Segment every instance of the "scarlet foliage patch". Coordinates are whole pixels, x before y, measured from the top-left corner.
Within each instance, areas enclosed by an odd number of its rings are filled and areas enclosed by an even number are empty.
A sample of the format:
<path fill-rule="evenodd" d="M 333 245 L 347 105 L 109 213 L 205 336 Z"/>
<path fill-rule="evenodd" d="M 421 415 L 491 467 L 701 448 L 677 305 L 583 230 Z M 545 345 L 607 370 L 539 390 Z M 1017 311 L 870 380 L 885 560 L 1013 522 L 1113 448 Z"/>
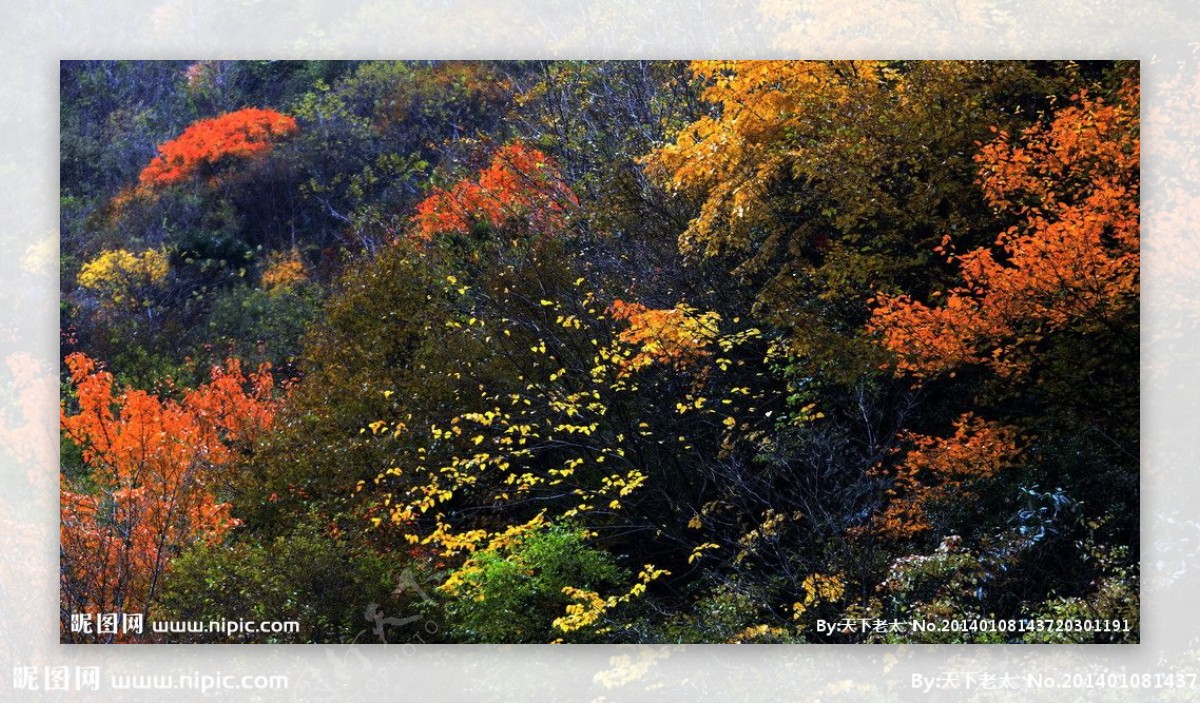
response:
<path fill-rule="evenodd" d="M 165 400 L 139 389 L 116 390 L 112 373 L 97 370 L 95 362 L 79 352 L 65 359 L 78 395 L 78 413 L 60 413 L 63 434 L 81 448 L 88 475 L 77 483 L 60 476 L 61 517 L 60 543 L 64 597 L 76 612 L 144 612 L 155 596 L 170 559 L 193 541 L 216 539 L 238 523 L 229 513 L 229 504 L 218 502 L 214 492 L 239 448 L 249 447 L 273 419 L 277 404 L 271 399 L 272 377 L 265 367 L 246 376 L 236 359 L 213 369 L 211 383 L 186 393 L 180 402 Z"/>
<path fill-rule="evenodd" d="M 931 375 L 964 364 L 984 364 L 1003 377 L 1021 373 L 1028 365 L 1029 349 L 1051 331 L 1102 323 L 1137 302 L 1139 263 L 1139 171 L 1138 86 L 1129 81 L 1113 104 L 1081 94 L 1072 105 L 1060 110 L 1051 124 L 1031 127 L 1017 140 L 1003 133 L 977 155 L 984 197 L 997 210 L 1015 213 L 1022 221 L 999 234 L 994 247 L 949 255 L 950 237 L 944 238 L 942 250 L 959 263 L 963 284 L 949 291 L 940 306 L 930 306 L 903 295 L 880 297 L 871 325 L 885 347 L 898 354 L 898 370 L 917 376 Z"/>
<path fill-rule="evenodd" d="M 578 205 L 577 199 L 552 160 L 539 150 L 516 142 L 503 147 L 494 154 L 488 167 L 473 180 L 464 178 L 449 189 L 437 189 L 416 207 L 414 238 L 428 240 L 437 235 L 455 232 L 468 232 L 476 223 L 497 227 L 514 220 L 524 220 L 533 234 L 546 235 L 559 231 L 564 227 L 567 214 Z"/>
<path fill-rule="evenodd" d="M 879 297 L 869 327 L 883 346 L 896 354 L 896 374 L 922 379 L 974 364 L 988 369 L 999 378 L 1012 380 L 1024 377 L 1037 357 L 1039 343 L 1060 331 L 1086 332 L 1111 323 L 1137 305 L 1139 264 L 1139 91 L 1135 81 L 1127 81 L 1112 103 L 1082 94 L 1056 113 L 1051 123 L 1034 125 L 1016 139 L 1002 132 L 977 155 L 982 191 L 994 210 L 1015 215 L 1018 223 L 1001 232 L 993 246 L 953 255 L 947 236 L 938 250 L 959 266 L 962 283 L 943 294 L 940 304 L 927 304 L 904 295 Z M 931 499 L 953 495 L 962 502 L 970 499 L 959 491 L 971 478 L 988 478 L 1017 458 L 1016 431 L 966 414 L 956 422 L 953 436 L 942 438 L 902 433 L 899 440 L 913 448 L 890 473 L 895 477 L 890 503 L 872 524 L 877 533 L 899 539 L 930 528 L 925 508 Z"/>
<path fill-rule="evenodd" d="M 901 539 L 931 528 L 926 511 L 927 504 L 932 500 L 952 498 L 958 501 L 970 500 L 969 493 L 963 489 L 973 481 L 990 478 L 1004 468 L 1013 465 L 1020 456 L 1017 433 L 1014 429 L 965 413 L 954 422 L 954 435 L 942 438 L 907 432 L 901 434 L 900 440 L 912 448 L 892 472 L 896 484 L 887 492 L 891 501 L 881 514 L 875 516 L 871 529 L 879 534 L 891 538 Z"/>
<path fill-rule="evenodd" d="M 201 120 L 192 124 L 178 137 L 159 146 L 159 153 L 139 174 L 139 185 L 149 187 L 170 185 L 186 179 L 203 168 L 212 166 L 229 157 L 244 158 L 269 151 L 277 140 L 298 131 L 297 125 L 293 117 L 268 109 L 246 108 L 213 118 Z"/>

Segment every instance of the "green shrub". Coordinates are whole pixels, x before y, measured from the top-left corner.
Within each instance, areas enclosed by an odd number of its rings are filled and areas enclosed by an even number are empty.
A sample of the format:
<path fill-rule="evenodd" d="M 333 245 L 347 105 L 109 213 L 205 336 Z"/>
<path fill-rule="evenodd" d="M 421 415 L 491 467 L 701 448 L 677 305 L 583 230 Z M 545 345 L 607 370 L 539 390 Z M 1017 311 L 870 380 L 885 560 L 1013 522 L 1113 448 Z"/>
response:
<path fill-rule="evenodd" d="M 618 566 L 614 557 L 605 551 L 588 545 L 582 531 L 564 526 L 554 526 L 518 538 L 506 548 L 480 551 L 454 574 L 442 591 L 453 594 L 446 608 L 450 632 L 459 642 L 524 643 L 547 643 L 560 638 L 586 642 L 596 638 L 599 628 L 583 629 L 566 634 L 553 627 L 553 621 L 565 614 L 567 605 L 572 603 L 562 589 L 568 587 L 603 592 L 614 589 L 627 580 L 627 572 Z"/>

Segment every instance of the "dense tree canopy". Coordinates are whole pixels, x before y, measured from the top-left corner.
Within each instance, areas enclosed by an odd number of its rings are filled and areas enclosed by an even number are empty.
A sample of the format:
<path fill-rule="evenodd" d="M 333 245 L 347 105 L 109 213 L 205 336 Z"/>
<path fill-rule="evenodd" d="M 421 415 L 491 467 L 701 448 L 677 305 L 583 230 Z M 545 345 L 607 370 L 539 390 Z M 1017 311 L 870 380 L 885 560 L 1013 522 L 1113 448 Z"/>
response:
<path fill-rule="evenodd" d="M 105 640 L 70 629 L 73 614 L 142 613 L 153 619 L 298 619 L 300 631 L 268 638 L 288 642 L 1137 642 L 1138 628 L 1139 99 L 1137 65 L 1123 62 L 786 61 L 611 62 L 64 62 L 62 126 L 62 638 Z M 1067 631 L 860 629 L 848 623 L 1064 619 L 1092 625 Z M 194 641 L 243 641 L 251 636 L 202 633 Z M 107 639 L 157 641 L 181 634 L 145 633 Z"/>

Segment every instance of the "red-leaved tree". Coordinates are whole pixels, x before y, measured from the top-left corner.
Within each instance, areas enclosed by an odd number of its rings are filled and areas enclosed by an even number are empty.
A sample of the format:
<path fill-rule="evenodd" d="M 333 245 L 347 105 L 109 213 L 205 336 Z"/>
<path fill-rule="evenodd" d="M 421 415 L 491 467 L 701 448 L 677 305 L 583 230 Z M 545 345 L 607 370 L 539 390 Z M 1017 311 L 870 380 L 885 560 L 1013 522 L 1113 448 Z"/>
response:
<path fill-rule="evenodd" d="M 193 123 L 178 137 L 159 146 L 157 155 L 139 174 L 139 185 L 144 188 L 152 188 L 174 184 L 212 169 L 222 162 L 231 159 L 243 159 L 269 151 L 278 140 L 297 131 L 297 122 L 291 117 L 270 109 L 247 108 Z"/>
<path fill-rule="evenodd" d="M 1136 313 L 1139 297 L 1139 87 L 1131 78 L 1110 101 L 1080 93 L 1046 124 L 1035 124 L 1017 137 L 1001 132 L 976 155 L 983 195 L 996 212 L 1015 218 L 1016 223 L 1001 232 L 992 246 L 955 255 L 948 235 L 939 250 L 959 265 L 961 283 L 928 304 L 905 295 L 879 296 L 869 327 L 883 346 L 895 354 L 896 374 L 921 382 L 937 376 L 952 376 L 965 367 L 980 367 L 1002 386 L 1024 380 L 1053 337 L 1067 333 L 1084 338 L 1125 325 L 1130 312 Z M 1018 459 L 1017 430 L 965 413 L 955 424 L 955 432 L 946 438 L 902 433 L 900 440 L 911 449 L 890 472 L 895 481 L 889 505 L 875 518 L 874 527 L 886 536 L 904 537 L 931 527 L 924 510 L 930 499 L 951 497 L 971 480 L 989 478 Z"/>
<path fill-rule="evenodd" d="M 511 143 L 498 150 L 493 156 L 488 167 L 474 179 L 463 179 L 448 189 L 437 189 L 417 206 L 414 237 L 426 241 L 437 235 L 455 232 L 469 232 L 474 225 L 481 224 L 497 227 L 514 220 L 524 220 L 532 233 L 543 235 L 562 230 L 567 214 L 579 204 L 576 197 L 551 159 L 540 150 L 518 143 Z"/>
<path fill-rule="evenodd" d="M 181 401 L 166 400 L 138 389 L 117 389 L 112 374 L 98 369 L 95 362 L 79 352 L 66 359 L 77 394 L 78 411 L 60 413 L 63 435 L 80 448 L 87 474 L 73 479 L 60 475 L 61 516 L 60 537 L 62 612 L 65 621 L 74 613 L 140 613 L 152 606 L 172 557 L 197 540 L 216 540 L 238 523 L 230 514 L 229 504 L 219 502 L 215 493 L 237 452 L 250 447 L 271 422 L 278 404 L 271 398 L 272 378 L 267 368 L 245 375 L 236 359 L 212 370 L 212 382 L 184 394 Z"/>

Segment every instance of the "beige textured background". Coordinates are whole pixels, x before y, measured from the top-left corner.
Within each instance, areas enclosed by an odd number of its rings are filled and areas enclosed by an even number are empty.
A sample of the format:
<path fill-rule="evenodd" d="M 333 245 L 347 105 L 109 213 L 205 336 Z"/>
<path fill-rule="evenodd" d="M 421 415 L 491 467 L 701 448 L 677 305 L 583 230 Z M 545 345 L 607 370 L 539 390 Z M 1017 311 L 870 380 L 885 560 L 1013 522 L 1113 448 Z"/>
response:
<path fill-rule="evenodd" d="M 0 6 L 0 41 L 6 60 L 0 74 L 0 467 L 0 700 L 198 700 L 198 690 L 122 692 L 109 689 L 110 676 L 123 674 L 288 675 L 288 690 L 208 692 L 207 698 L 235 701 L 516 700 L 841 700 L 1200 701 L 1200 687 L 1141 689 L 1028 688 L 1022 678 L 1033 672 L 1070 685 L 1072 675 L 1200 674 L 1200 465 L 1200 382 L 1200 250 L 1195 224 L 1200 208 L 1200 7 L 1193 2 L 1100 0 L 745 0 L 547 0 L 340 0 L 118 1 L 6 0 Z M 555 58 L 1138 58 L 1144 62 L 1142 430 L 1143 436 L 1143 645 L 1124 647 L 885 647 L 881 646 L 489 647 L 312 646 L 308 647 L 70 647 L 57 645 L 57 252 L 58 60 L 89 58 Z M 14 688 L 14 667 L 99 667 L 100 691 L 45 692 Z M 933 677 L 950 673 L 1020 677 L 1020 687 L 999 690 L 938 688 L 927 694 L 913 687 L 913 675 Z"/>

